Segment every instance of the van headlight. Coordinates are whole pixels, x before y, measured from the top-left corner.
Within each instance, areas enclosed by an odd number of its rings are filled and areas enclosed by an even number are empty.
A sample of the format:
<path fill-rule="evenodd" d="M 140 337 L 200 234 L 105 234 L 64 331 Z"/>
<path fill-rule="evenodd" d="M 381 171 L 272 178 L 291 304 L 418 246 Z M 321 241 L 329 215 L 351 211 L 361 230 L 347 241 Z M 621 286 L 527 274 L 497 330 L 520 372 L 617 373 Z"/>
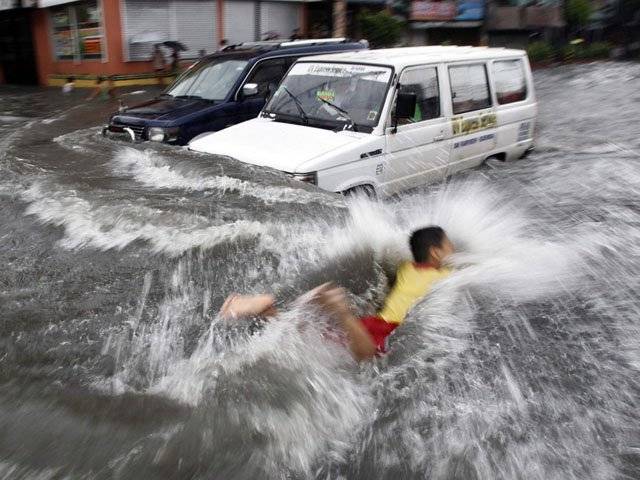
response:
<path fill-rule="evenodd" d="M 148 131 L 148 138 L 150 141 L 161 142 L 172 142 L 178 140 L 179 131 L 179 127 L 161 128 L 163 127 L 151 127 Z"/>
<path fill-rule="evenodd" d="M 286 173 L 291 178 L 303 182 L 312 184 L 317 186 L 317 172 L 310 172 L 308 173 Z"/>

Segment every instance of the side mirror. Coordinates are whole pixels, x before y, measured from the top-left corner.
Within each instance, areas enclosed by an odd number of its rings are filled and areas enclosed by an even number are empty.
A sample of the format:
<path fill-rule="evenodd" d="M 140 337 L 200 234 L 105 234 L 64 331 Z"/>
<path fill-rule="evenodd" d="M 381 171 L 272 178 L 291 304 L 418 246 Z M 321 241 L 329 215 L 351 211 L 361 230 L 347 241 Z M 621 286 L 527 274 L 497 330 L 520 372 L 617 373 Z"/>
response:
<path fill-rule="evenodd" d="M 417 97 L 416 93 L 403 92 L 399 92 L 397 96 L 395 112 L 395 119 L 406 119 L 411 118 L 415 115 L 415 111 L 417 102 Z"/>
<path fill-rule="evenodd" d="M 258 84 L 256 83 L 247 83 L 243 85 L 242 90 L 242 97 L 245 98 L 254 96 L 258 94 Z"/>

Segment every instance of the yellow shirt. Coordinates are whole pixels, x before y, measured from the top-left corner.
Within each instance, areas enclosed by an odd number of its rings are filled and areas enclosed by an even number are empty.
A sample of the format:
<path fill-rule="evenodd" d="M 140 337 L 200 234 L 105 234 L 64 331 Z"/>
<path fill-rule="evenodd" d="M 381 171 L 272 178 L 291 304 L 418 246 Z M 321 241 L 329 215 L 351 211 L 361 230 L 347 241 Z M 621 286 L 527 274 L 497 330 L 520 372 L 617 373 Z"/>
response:
<path fill-rule="evenodd" d="M 389 323 L 399 324 L 403 322 L 408 312 L 416 302 L 430 292 L 435 283 L 445 278 L 450 274 L 450 270 L 445 268 L 439 269 L 409 262 L 405 262 L 399 268 L 397 274 L 396 282 L 386 299 L 383 309 L 379 312 L 379 316 Z"/>

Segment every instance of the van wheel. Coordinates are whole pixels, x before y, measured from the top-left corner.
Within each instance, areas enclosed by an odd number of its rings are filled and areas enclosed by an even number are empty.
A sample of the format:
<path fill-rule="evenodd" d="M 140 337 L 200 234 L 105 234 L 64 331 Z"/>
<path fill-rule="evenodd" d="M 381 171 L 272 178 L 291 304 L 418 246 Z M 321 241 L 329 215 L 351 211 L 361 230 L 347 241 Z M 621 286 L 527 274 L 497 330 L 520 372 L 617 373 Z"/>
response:
<path fill-rule="evenodd" d="M 491 156 L 486 159 L 485 158 L 484 164 L 491 168 L 498 168 L 500 164 L 505 162 L 506 160 L 506 155 L 503 153 L 499 153 L 501 154 L 496 154 Z"/>
<path fill-rule="evenodd" d="M 363 196 L 370 199 L 375 200 L 377 197 L 377 195 L 374 187 L 370 185 L 358 185 L 360 186 L 353 187 L 343 192 L 344 196 L 349 197 L 354 197 Z"/>

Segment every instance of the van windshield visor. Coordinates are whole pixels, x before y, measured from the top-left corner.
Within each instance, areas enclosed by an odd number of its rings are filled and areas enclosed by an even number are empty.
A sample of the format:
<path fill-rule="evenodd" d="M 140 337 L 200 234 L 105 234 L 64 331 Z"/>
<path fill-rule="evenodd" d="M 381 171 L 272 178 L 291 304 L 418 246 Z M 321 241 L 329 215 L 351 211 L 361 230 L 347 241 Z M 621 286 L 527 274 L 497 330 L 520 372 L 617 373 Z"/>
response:
<path fill-rule="evenodd" d="M 276 116 L 280 115 L 299 118 L 299 106 L 303 109 L 310 123 L 329 124 L 336 128 L 370 132 L 378 123 L 392 72 L 389 67 L 354 64 L 302 62 L 294 65 L 274 95 L 265 108 L 265 113 Z"/>
<path fill-rule="evenodd" d="M 217 60 L 201 62 L 195 65 L 184 73 L 165 93 L 173 97 L 182 98 L 197 98 L 214 101 L 220 101 L 226 99 L 235 84 L 247 65 L 247 60 L 239 59 L 219 59 Z"/>

